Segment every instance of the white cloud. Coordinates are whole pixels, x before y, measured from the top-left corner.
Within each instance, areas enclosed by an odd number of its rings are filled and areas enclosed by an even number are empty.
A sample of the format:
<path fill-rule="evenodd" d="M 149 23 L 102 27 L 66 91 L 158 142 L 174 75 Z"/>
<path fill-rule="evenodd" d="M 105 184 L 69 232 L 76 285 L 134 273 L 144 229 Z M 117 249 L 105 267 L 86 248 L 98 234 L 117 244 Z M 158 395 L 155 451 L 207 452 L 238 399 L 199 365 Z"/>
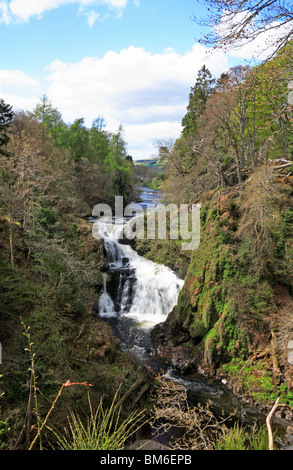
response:
<path fill-rule="evenodd" d="M 273 23 L 269 26 L 273 28 L 275 24 L 276 29 L 271 29 L 269 28 L 265 31 L 257 36 L 255 39 L 248 43 L 244 43 L 233 50 L 228 51 L 229 55 L 236 58 L 249 60 L 254 59 L 258 61 L 264 61 L 274 53 L 277 39 L 280 39 L 286 36 L 289 32 L 288 25 L 283 25 L 282 27 L 277 23 Z"/>
<path fill-rule="evenodd" d="M 3 23 L 7 25 L 10 23 L 10 17 L 7 4 L 5 2 L 1 2 L 0 5 L 0 24 Z"/>
<path fill-rule="evenodd" d="M 1 91 L 4 89 L 8 87 L 27 88 L 36 87 L 38 86 L 38 82 L 33 78 L 29 76 L 23 72 L 19 70 L 0 70 L 0 87 Z"/>
<path fill-rule="evenodd" d="M 31 17 L 36 16 L 39 18 L 47 11 L 71 4 L 75 4 L 83 8 L 97 6 L 101 7 L 103 5 L 116 9 L 121 12 L 126 6 L 128 0 L 5 0 L 0 2 L 0 23 L 10 24 L 13 21 L 22 21 L 27 22 Z M 88 21 L 91 28 L 97 18 L 98 12 L 97 14 L 92 8 L 88 13 Z"/>
<path fill-rule="evenodd" d="M 100 14 L 93 10 L 91 10 L 88 15 L 88 23 L 90 27 L 91 28 L 92 28 L 94 24 L 98 19 L 100 15 Z"/>
<path fill-rule="evenodd" d="M 18 92 L 12 93 L 14 92 L 7 92 L 9 93 L 4 92 L 6 93 L 1 93 L 1 97 L 5 102 L 12 106 L 14 111 L 28 110 L 31 111 L 35 108 L 36 104 L 40 101 L 40 94 L 38 93 L 19 94 Z"/>
<path fill-rule="evenodd" d="M 127 0 L 102 0 L 103 2 L 103 3 L 107 4 L 112 7 L 117 8 L 125 8 L 126 4 L 127 4 Z"/>
<path fill-rule="evenodd" d="M 233 47 L 226 46 L 226 53 L 233 57 L 246 60 L 254 59 L 260 61 L 265 60 L 273 54 L 275 50 L 276 42 L 281 38 L 286 37 L 288 33 L 292 30 L 292 26 L 291 22 L 283 24 L 275 21 L 266 26 L 265 30 L 257 34 L 253 40 L 248 40 L 240 37 Z M 224 21 L 224 16 L 222 22 L 215 27 L 215 31 L 221 38 L 230 33 L 233 25 L 241 23 L 245 18 L 248 12 L 244 11 L 238 13 L 234 18 L 233 22 Z M 248 37 L 255 29 L 253 23 L 247 26 Z"/>
<path fill-rule="evenodd" d="M 100 18 L 100 13 L 99 13 L 94 10 L 88 10 L 81 6 L 78 11 L 79 14 L 84 15 L 87 19 L 88 24 L 90 28 L 92 28 L 97 20 Z"/>
<path fill-rule="evenodd" d="M 49 85 L 47 93 L 51 101 L 60 110 L 66 122 L 72 122 L 79 117 L 85 117 L 87 125 L 91 125 L 93 119 L 100 115 L 104 116 L 109 131 L 116 131 L 121 122 L 124 127 L 126 139 L 129 145 L 129 152 L 136 160 L 140 155 L 146 157 L 153 152 L 152 145 L 153 138 L 178 138 L 181 131 L 181 121 L 186 112 L 190 87 L 194 85 L 199 68 L 205 63 L 212 73 L 217 76 L 228 68 L 228 59 L 221 51 L 211 55 L 206 55 L 207 49 L 200 45 L 194 45 L 191 50 L 182 55 L 178 54 L 172 49 L 168 49 L 160 54 L 152 54 L 144 49 L 132 46 L 117 53 L 112 51 L 107 52 L 102 58 L 94 57 L 86 57 L 77 63 L 67 63 L 55 60 L 47 69 Z"/>
<path fill-rule="evenodd" d="M 216 77 L 229 68 L 228 59 L 221 51 L 207 56 L 207 49 L 200 45 L 195 45 L 184 54 L 179 54 L 170 47 L 160 54 L 154 54 L 143 49 L 131 46 L 118 52 L 109 51 L 102 57 L 86 57 L 76 63 L 68 63 L 57 60 L 53 61 L 45 70 L 46 85 L 42 84 L 19 70 L 0 70 L 0 92 L 3 99 L 17 109 L 32 110 L 39 101 L 41 96 L 46 93 L 53 105 L 58 108 L 66 122 L 70 123 L 79 118 L 84 117 L 87 125 L 91 126 L 93 120 L 100 115 L 105 118 L 108 132 L 115 132 L 122 122 L 125 132 L 125 138 L 128 143 L 128 151 L 134 159 L 147 158 L 155 152 L 152 142 L 157 138 L 178 138 L 181 132 L 181 121 L 186 112 L 190 89 L 194 85 L 198 71 L 204 63 Z"/>
<path fill-rule="evenodd" d="M 5 102 L 13 106 L 14 110 L 32 110 L 38 101 L 41 94 L 42 94 L 40 85 L 38 81 L 26 74 L 20 70 L 0 70 L 0 97 L 4 99 Z"/>
<path fill-rule="evenodd" d="M 128 146 L 129 154 L 132 155 L 135 160 L 145 159 L 157 155 L 157 150 L 154 146 L 153 141 L 157 138 L 163 139 L 176 138 L 180 136 L 181 130 L 181 121 L 175 121 L 167 121 L 152 122 L 141 124 L 135 124 L 124 127 L 125 131 L 126 141 L 128 141 Z"/>
<path fill-rule="evenodd" d="M 66 4 L 72 3 L 71 0 L 24 0 L 26 1 L 20 0 L 11 0 L 8 5 L 9 5 L 9 9 L 13 18 L 20 19 L 18 20 L 28 21 L 31 16 L 39 16 L 45 12 L 49 10 L 54 9 Z"/>

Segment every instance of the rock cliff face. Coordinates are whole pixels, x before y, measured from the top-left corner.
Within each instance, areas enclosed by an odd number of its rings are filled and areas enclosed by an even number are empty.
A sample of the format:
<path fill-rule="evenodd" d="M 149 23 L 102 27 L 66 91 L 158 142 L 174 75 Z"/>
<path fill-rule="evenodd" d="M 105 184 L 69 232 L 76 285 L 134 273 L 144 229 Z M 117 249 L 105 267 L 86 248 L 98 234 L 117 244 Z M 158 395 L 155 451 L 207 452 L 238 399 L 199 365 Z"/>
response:
<path fill-rule="evenodd" d="M 257 350 L 265 350 L 271 343 L 272 328 L 278 330 L 279 324 L 275 321 L 278 310 L 278 283 L 275 277 L 269 273 L 260 273 L 250 264 L 252 255 L 248 241 L 237 237 L 240 218 L 241 196 L 237 188 L 229 191 L 213 192 L 206 198 L 201 210 L 201 242 L 199 248 L 194 252 L 185 278 L 185 282 L 178 299 L 178 304 L 170 314 L 166 322 L 157 326 L 153 332 L 153 341 L 156 352 L 170 359 L 182 370 L 196 369 L 215 374 L 225 363 L 229 363 L 233 358 L 245 360 Z M 289 288 L 282 285 L 290 298 Z M 285 242 L 290 245 L 290 238 Z"/>
<path fill-rule="evenodd" d="M 153 337 L 156 348 L 163 355 L 172 356 L 176 364 L 185 369 L 199 365 L 209 368 L 215 367 L 222 356 L 224 351 L 223 336 L 223 325 L 227 318 L 229 311 L 229 303 L 227 299 L 227 288 L 225 280 L 230 277 L 232 269 L 231 263 L 235 247 L 231 244 L 236 226 L 233 199 L 233 194 L 228 196 L 211 194 L 201 211 L 201 242 L 199 247 L 193 254 L 185 279 L 184 286 L 179 295 L 178 304 L 168 318 L 164 325 L 160 325 L 153 331 Z"/>

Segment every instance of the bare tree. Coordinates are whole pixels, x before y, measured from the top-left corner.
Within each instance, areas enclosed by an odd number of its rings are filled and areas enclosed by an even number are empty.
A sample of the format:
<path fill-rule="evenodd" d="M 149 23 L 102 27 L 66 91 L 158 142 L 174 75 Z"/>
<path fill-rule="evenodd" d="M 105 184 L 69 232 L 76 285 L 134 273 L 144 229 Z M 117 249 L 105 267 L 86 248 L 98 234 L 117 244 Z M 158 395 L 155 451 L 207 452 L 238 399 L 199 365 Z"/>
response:
<path fill-rule="evenodd" d="M 187 395 L 187 391 L 184 386 L 172 380 L 170 376 L 161 374 L 156 377 L 156 386 L 153 410 L 153 419 L 152 426 L 155 436 L 163 435 L 174 428 L 176 428 L 180 437 L 173 439 L 169 446 L 177 450 L 214 450 L 214 443 L 222 436 L 226 429 L 226 422 L 229 421 L 233 414 L 226 417 L 223 416 L 217 417 L 211 412 L 211 401 L 204 405 L 190 406 Z"/>
<path fill-rule="evenodd" d="M 158 138 L 153 140 L 153 146 L 157 149 L 158 153 L 158 158 L 161 160 L 165 160 L 163 159 L 168 158 L 174 147 L 175 141 L 173 138 L 165 139 L 160 139 Z"/>
<path fill-rule="evenodd" d="M 204 35 L 200 41 L 206 45 L 222 49 L 233 48 L 240 47 L 253 41 L 263 34 L 269 35 L 270 38 L 264 50 L 272 46 L 274 50 L 273 55 L 281 48 L 287 44 L 292 37 L 293 31 L 293 10 L 291 0 L 198 0 L 198 3 L 202 3 L 207 9 L 207 16 L 204 18 L 194 17 L 194 21 L 199 25 L 210 27 L 211 31 Z"/>

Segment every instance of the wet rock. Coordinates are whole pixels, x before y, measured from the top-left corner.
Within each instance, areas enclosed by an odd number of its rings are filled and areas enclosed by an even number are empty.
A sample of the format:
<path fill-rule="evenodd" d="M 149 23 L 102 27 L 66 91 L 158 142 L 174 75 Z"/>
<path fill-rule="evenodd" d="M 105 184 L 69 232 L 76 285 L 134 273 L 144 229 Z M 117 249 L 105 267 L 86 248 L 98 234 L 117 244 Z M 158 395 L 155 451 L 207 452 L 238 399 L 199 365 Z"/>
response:
<path fill-rule="evenodd" d="M 289 425 L 286 430 L 287 433 L 291 435 L 292 435 L 292 442 L 293 440 L 293 426 Z"/>
<path fill-rule="evenodd" d="M 158 442 L 154 440 L 149 440 L 145 439 L 147 440 L 140 440 L 130 445 L 128 449 L 131 450 L 170 450 L 170 448 L 165 445 Z"/>

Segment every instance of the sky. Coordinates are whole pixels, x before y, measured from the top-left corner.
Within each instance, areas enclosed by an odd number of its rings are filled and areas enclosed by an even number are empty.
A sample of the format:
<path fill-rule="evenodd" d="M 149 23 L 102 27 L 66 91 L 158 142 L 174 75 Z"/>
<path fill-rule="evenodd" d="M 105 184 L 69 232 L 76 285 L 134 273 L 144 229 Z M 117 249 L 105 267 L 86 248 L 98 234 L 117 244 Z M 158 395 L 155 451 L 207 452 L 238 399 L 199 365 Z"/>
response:
<path fill-rule="evenodd" d="M 198 70 L 205 64 L 214 76 L 218 77 L 232 66 L 243 63 L 252 57 L 257 44 L 251 44 L 230 53 L 219 51 L 213 52 L 198 42 L 202 32 L 192 18 L 204 16 L 205 12 L 198 0 L 0 0 L 0 97 L 16 110 L 33 111 L 43 95 L 47 96 L 52 105 L 58 109 L 66 123 L 73 123 L 75 119 L 84 118 L 86 126 L 91 127 L 93 120 L 99 116 L 104 117 L 107 132 L 116 132 L 122 123 L 128 154 L 136 160 L 154 157 L 157 151 L 154 144 L 157 139 L 177 139 L 181 133 L 181 122 L 186 112 L 190 90 L 196 80 Z"/>

